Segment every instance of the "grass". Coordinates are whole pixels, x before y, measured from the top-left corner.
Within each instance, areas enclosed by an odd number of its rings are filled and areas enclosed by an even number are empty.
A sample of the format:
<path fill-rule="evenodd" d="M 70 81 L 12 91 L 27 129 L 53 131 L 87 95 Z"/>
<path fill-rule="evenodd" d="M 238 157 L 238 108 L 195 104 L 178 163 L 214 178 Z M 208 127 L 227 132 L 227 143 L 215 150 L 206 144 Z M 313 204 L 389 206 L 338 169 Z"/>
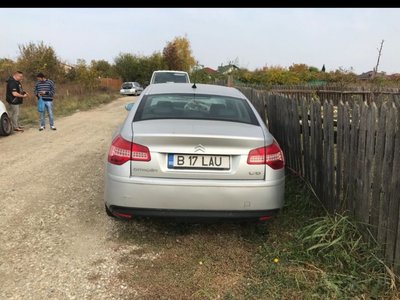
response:
<path fill-rule="evenodd" d="M 108 103 L 114 100 L 120 96 L 115 92 L 97 92 L 99 93 L 85 94 L 73 95 L 66 97 L 55 98 L 53 107 L 53 111 L 55 120 L 59 117 L 70 115 L 78 111 L 90 109 L 102 104 Z M 29 127 L 38 123 L 39 119 L 39 114 L 36 107 L 36 100 L 29 99 L 31 100 L 24 101 L 24 103 L 21 107 L 21 111 L 19 119 L 20 124 L 24 125 Z M 47 118 L 47 112 L 46 114 L 46 120 Z"/>
<path fill-rule="evenodd" d="M 398 279 L 379 257 L 379 247 L 372 242 L 366 242 L 362 237 L 359 225 L 347 215 L 321 215 L 322 209 L 315 200 L 312 194 L 300 179 L 289 176 L 287 184 L 286 205 L 276 220 L 271 223 L 267 240 L 260 245 L 253 261 L 252 269 L 240 286 L 226 294 L 225 299 L 247 298 L 253 299 L 398 299 L 400 295 L 396 286 Z"/>

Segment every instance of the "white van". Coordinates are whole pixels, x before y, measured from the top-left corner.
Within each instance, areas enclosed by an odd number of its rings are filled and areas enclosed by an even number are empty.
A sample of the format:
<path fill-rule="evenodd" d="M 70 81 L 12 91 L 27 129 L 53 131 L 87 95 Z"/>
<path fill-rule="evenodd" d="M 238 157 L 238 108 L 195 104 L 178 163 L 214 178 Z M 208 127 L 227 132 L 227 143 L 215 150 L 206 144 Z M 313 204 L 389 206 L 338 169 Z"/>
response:
<path fill-rule="evenodd" d="M 191 83 L 190 80 L 188 73 L 183 71 L 163 70 L 158 70 L 153 72 L 150 82 L 150 84 L 165 83 L 171 82 L 174 83 Z"/>

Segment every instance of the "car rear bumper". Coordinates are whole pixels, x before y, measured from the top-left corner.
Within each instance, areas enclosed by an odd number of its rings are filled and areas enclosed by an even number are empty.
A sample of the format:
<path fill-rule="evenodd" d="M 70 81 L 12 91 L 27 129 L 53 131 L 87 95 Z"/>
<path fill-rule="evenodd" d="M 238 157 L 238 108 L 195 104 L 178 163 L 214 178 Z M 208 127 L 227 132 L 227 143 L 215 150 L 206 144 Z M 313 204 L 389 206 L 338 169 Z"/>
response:
<path fill-rule="evenodd" d="M 133 207 L 124 207 L 111 205 L 109 208 L 110 212 L 116 216 L 122 218 L 141 217 L 167 217 L 191 220 L 207 219 L 218 220 L 243 219 L 261 219 L 266 220 L 276 214 L 279 210 L 278 209 L 272 210 L 260 210 L 254 211 L 250 210 L 238 211 L 220 211 L 198 210 L 182 210 L 160 209 L 135 208 Z"/>
<path fill-rule="evenodd" d="M 230 217 L 246 217 L 246 215 L 258 217 L 268 215 L 265 211 L 274 211 L 282 208 L 284 201 L 284 177 L 274 181 L 256 180 L 184 180 L 138 177 L 127 178 L 106 174 L 105 201 L 107 206 L 111 211 L 115 210 L 128 211 L 142 215 L 165 215 L 178 216 L 183 215 L 188 216 L 192 214 L 198 216 L 213 216 L 213 214 Z"/>
<path fill-rule="evenodd" d="M 123 95 L 132 95 L 138 93 L 136 91 L 132 92 L 133 91 L 121 91 L 120 94 Z"/>

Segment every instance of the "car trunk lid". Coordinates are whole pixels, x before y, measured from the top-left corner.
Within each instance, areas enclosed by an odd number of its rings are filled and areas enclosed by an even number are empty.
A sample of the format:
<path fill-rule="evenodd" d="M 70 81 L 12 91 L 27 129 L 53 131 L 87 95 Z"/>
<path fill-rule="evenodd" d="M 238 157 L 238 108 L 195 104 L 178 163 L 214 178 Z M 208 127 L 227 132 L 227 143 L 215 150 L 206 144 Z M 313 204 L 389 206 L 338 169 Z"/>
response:
<path fill-rule="evenodd" d="M 263 146 L 267 143 L 272 143 L 272 137 L 268 137 L 271 141 L 266 141 L 261 127 L 255 125 L 224 121 L 163 119 L 142 121 L 132 123 L 133 142 L 150 148 L 151 160 L 148 162 L 131 161 L 131 176 L 137 176 L 167 178 L 198 179 L 214 179 L 249 180 L 264 179 L 265 173 L 265 165 L 247 165 L 247 158 L 250 150 Z"/>

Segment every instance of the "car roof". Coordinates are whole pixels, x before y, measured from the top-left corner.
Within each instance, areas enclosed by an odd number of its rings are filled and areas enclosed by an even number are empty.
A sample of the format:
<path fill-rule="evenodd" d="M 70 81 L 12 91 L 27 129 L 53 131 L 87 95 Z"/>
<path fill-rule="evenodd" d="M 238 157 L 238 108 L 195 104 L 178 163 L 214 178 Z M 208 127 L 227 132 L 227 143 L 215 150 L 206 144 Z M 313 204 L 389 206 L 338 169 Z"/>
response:
<path fill-rule="evenodd" d="M 160 73 L 158 72 L 167 73 L 183 73 L 187 74 L 187 72 L 183 71 L 167 70 L 157 70 L 152 73 Z"/>
<path fill-rule="evenodd" d="M 245 96 L 238 90 L 234 88 L 230 87 L 216 85 L 204 84 L 196 84 L 195 90 L 192 83 L 160 83 L 158 84 L 152 84 L 147 87 L 145 91 L 145 95 L 160 94 L 170 94 L 174 93 L 183 94 L 188 94 L 196 92 L 196 94 L 207 94 L 224 96 L 240 98 L 245 98 Z"/>

